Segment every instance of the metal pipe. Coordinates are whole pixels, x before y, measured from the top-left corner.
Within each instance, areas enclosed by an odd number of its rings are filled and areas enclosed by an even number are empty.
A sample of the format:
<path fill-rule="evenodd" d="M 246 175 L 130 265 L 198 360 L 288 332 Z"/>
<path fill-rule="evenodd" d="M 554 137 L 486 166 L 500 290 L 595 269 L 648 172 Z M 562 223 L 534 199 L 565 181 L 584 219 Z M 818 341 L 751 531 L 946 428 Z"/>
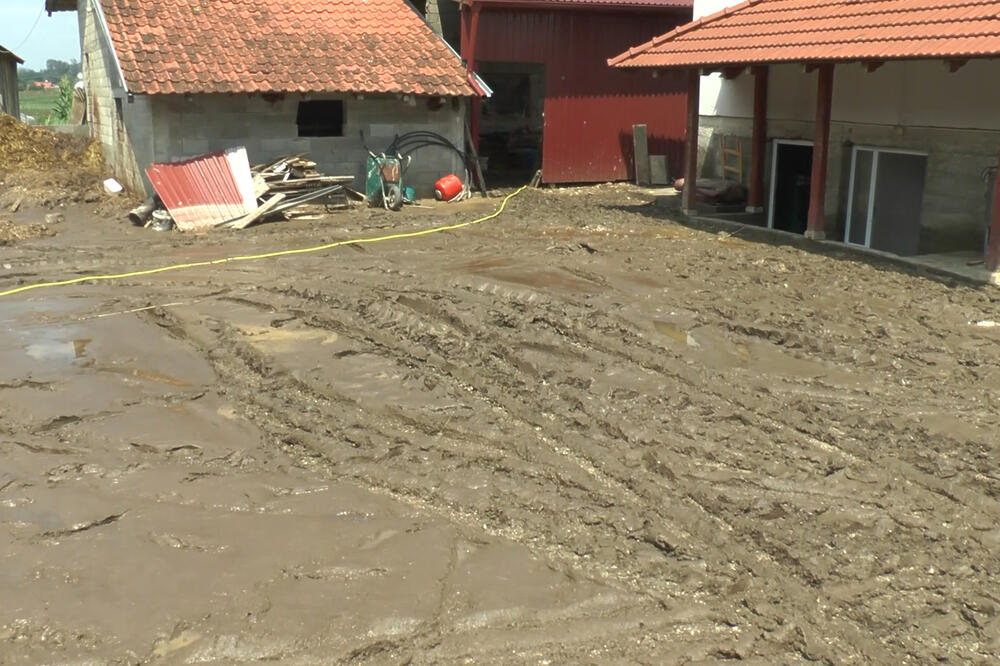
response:
<path fill-rule="evenodd" d="M 153 210 L 157 207 L 154 197 L 150 197 L 142 204 L 129 211 L 128 216 L 129 220 L 136 226 L 142 226 L 151 218 Z"/>

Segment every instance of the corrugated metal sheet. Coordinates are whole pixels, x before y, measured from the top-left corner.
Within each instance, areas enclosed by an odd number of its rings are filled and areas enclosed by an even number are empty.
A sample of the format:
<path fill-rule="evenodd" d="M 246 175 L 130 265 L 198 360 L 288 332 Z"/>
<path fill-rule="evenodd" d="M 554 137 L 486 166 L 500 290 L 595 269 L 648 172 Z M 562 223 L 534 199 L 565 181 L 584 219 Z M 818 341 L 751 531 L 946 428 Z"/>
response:
<path fill-rule="evenodd" d="M 637 42 L 610 61 L 618 67 L 682 67 L 772 63 L 935 58 L 962 58 L 1000 55 L 1000 0 L 873 0 L 862 2 L 851 0 L 820 2 L 813 0 L 750 0 L 676 29 L 644 43 Z"/>
<path fill-rule="evenodd" d="M 481 11 L 477 38 L 476 61 L 536 62 L 545 64 L 545 90 L 542 169 L 545 182 L 553 183 L 614 181 L 632 178 L 632 124 L 646 123 L 652 154 L 667 154 L 672 173 L 680 173 L 685 129 L 686 98 L 684 81 L 672 75 L 655 78 L 648 72 L 619 71 L 607 66 L 607 58 L 687 20 L 690 14 L 674 11 L 640 13 L 578 10 L 546 11 L 485 7 Z"/>
<path fill-rule="evenodd" d="M 237 218 L 256 209 L 251 172 L 245 147 L 212 153 L 183 161 L 168 163 L 153 163 L 145 170 L 151 183 L 173 218 L 177 227 L 183 231 L 195 231 L 210 228 L 220 223 Z"/>

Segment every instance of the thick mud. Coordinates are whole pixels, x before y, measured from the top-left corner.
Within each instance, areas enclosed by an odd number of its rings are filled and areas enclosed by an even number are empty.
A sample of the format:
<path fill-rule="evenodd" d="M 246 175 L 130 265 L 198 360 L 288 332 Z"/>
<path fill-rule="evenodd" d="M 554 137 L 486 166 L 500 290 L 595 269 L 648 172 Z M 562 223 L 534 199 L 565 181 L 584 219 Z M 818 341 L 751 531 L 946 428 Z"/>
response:
<path fill-rule="evenodd" d="M 7 545 L 0 568 L 0 662 L 9 663 L 694 663 L 989 663 L 1000 657 L 1000 365 L 1000 327 L 978 324 L 999 319 L 997 293 L 818 247 L 768 244 L 750 236 L 686 227 L 671 221 L 671 203 L 627 186 L 523 193 L 500 218 L 469 229 L 327 252 L 32 292 L 0 299 L 0 522 Z M 4 248 L 0 286 L 309 245 L 474 218 L 497 203 L 478 201 L 404 212 L 360 211 L 206 237 L 159 234 L 81 215 L 60 226 L 59 235 Z"/>

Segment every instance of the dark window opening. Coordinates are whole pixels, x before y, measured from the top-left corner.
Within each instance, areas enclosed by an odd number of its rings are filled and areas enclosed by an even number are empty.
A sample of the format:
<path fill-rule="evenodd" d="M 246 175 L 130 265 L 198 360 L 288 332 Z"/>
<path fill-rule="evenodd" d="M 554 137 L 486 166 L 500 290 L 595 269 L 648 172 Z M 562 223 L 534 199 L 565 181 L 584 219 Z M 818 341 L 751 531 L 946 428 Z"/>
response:
<path fill-rule="evenodd" d="M 321 101 L 303 101 L 298 104 L 297 116 L 298 136 L 303 137 L 332 137 L 343 136 L 344 117 L 343 102 L 339 100 L 323 100 Z"/>
<path fill-rule="evenodd" d="M 114 97 L 116 116 L 115 129 L 118 139 L 121 140 L 125 137 L 125 131 L 123 113 L 123 103 L 121 97 Z"/>

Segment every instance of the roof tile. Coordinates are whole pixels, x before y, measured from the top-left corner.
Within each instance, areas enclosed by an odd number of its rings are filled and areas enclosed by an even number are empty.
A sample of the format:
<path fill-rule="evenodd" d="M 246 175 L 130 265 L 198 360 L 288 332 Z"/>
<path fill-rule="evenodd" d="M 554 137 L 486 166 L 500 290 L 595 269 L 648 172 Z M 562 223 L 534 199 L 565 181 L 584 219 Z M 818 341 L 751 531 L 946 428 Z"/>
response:
<path fill-rule="evenodd" d="M 757 0 L 749 0 L 680 27 L 609 60 L 609 64 L 621 67 L 694 67 L 773 63 L 932 58 L 968 58 L 1000 55 L 1000 0 Z"/>
<path fill-rule="evenodd" d="M 260 92 L 394 92 L 435 95 L 474 95 L 459 58 L 430 28 L 405 0 L 153 0 L 100 0 L 129 91 L 137 93 Z"/>

